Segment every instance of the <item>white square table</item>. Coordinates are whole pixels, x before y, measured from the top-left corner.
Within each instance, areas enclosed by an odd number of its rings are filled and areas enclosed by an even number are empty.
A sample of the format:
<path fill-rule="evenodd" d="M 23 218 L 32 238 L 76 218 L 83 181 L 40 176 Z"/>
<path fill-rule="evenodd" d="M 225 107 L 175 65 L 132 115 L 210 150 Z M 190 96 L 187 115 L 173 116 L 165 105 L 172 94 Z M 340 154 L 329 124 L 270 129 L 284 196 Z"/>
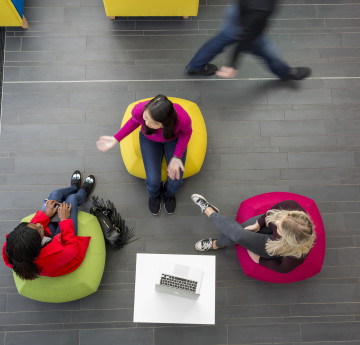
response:
<path fill-rule="evenodd" d="M 185 255 L 163 254 L 150 254 L 138 253 L 136 263 L 135 299 L 134 306 L 134 322 L 194 324 L 215 324 L 215 256 L 209 255 Z M 203 269 L 204 271 L 199 298 L 195 300 L 155 291 L 155 284 L 159 282 L 162 264 L 163 262 L 184 265 L 191 267 Z"/>

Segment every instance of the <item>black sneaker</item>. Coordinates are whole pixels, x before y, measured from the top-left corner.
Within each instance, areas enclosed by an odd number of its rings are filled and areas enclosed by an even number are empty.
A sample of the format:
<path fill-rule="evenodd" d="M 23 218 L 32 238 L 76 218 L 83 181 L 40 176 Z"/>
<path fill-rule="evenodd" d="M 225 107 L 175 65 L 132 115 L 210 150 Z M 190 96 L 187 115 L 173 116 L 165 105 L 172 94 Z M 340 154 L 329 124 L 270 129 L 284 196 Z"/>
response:
<path fill-rule="evenodd" d="M 173 214 L 176 208 L 176 200 L 175 196 L 169 197 L 165 197 L 164 195 L 164 208 L 168 215 L 169 213 L 169 215 Z"/>
<path fill-rule="evenodd" d="M 214 250 L 213 247 L 213 241 L 216 241 L 216 239 L 214 239 L 208 238 L 210 239 L 205 239 L 198 241 L 195 245 L 195 249 L 199 251 L 203 251 Z"/>
<path fill-rule="evenodd" d="M 205 64 L 201 70 L 193 70 L 189 68 L 189 66 L 188 64 L 185 68 L 185 73 L 190 75 L 195 74 L 210 76 L 208 75 L 214 75 L 217 70 L 218 70 L 216 65 L 208 63 L 206 64 Z"/>
<path fill-rule="evenodd" d="M 155 198 L 150 197 L 148 203 L 150 212 L 155 216 L 159 214 L 160 213 L 161 205 L 161 197 L 159 196 Z"/>
<path fill-rule="evenodd" d="M 81 188 L 81 172 L 78 170 L 77 170 L 73 172 L 71 179 L 71 186 L 75 186 L 77 189 L 77 190 Z"/>
<path fill-rule="evenodd" d="M 204 212 L 207 207 L 211 207 L 216 213 L 219 213 L 219 209 L 213 205 L 208 202 L 202 195 L 198 194 L 192 194 L 191 197 L 192 201 L 198 206 L 201 208 L 202 213 Z"/>
<path fill-rule="evenodd" d="M 312 70 L 308 67 L 294 67 L 296 68 L 291 68 L 290 71 L 289 75 L 285 78 L 283 79 L 286 80 L 300 80 L 304 79 L 308 77 L 312 74 Z"/>
<path fill-rule="evenodd" d="M 87 195 L 86 199 L 87 199 L 93 190 L 95 186 L 95 181 L 96 183 L 95 176 L 93 175 L 88 175 L 84 183 L 82 184 L 81 189 L 85 190 L 85 191 Z"/>

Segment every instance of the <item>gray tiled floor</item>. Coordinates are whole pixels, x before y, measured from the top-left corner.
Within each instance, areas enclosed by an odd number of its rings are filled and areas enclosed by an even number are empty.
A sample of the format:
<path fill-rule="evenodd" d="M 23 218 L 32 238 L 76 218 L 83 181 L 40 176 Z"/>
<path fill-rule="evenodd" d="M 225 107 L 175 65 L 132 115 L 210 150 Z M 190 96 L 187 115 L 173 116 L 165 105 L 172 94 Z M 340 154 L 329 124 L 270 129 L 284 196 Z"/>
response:
<path fill-rule="evenodd" d="M 96 194 L 114 201 L 130 226 L 134 226 L 140 239 L 118 252 L 108 251 L 105 272 L 99 292 L 82 300 L 58 305 L 35 302 L 18 295 L 10 271 L 0 262 L 0 342 L 6 345 L 23 343 L 64 345 L 119 344 L 129 345 L 256 344 L 309 345 L 360 344 L 360 199 L 359 194 L 360 172 L 360 38 L 360 3 L 356 0 L 308 0 L 282 0 L 277 16 L 271 21 L 270 35 L 292 65 L 308 65 L 314 69 L 313 78 L 299 83 L 278 81 L 257 61 L 250 57 L 243 58 L 239 80 L 233 81 L 185 77 L 183 67 L 199 46 L 215 33 L 221 22 L 225 0 L 202 0 L 198 17 L 185 21 L 181 18 L 118 18 L 114 22 L 106 18 L 101 0 L 26 0 L 25 12 L 31 26 L 27 31 L 11 28 L 7 29 L 0 144 L 0 236 L 2 240 L 19 219 L 37 209 L 42 199 L 53 189 L 67 184 L 72 171 L 79 167 L 85 173 L 95 172 L 98 179 Z M 195 254 L 193 243 L 202 237 L 218 234 L 214 226 L 191 205 L 189 196 L 194 192 L 202 193 L 219 206 L 224 214 L 234 217 L 241 201 L 253 195 L 274 190 L 296 192 L 315 199 L 322 213 L 327 233 L 327 249 L 324 267 L 319 275 L 306 281 L 289 285 L 267 284 L 245 277 L 240 267 L 233 247 L 217 252 L 216 326 L 185 326 L 132 323 L 136 252 Z M 160 93 L 196 101 L 202 110 L 209 132 L 207 156 L 201 173 L 187 180 L 178 197 L 178 209 L 173 216 L 150 217 L 146 205 L 147 193 L 143 182 L 127 174 L 118 149 L 105 154 L 97 152 L 94 141 L 101 134 L 113 134 L 120 125 L 123 113 L 130 102 Z M 228 61 L 226 52 L 215 59 L 218 64 Z"/>

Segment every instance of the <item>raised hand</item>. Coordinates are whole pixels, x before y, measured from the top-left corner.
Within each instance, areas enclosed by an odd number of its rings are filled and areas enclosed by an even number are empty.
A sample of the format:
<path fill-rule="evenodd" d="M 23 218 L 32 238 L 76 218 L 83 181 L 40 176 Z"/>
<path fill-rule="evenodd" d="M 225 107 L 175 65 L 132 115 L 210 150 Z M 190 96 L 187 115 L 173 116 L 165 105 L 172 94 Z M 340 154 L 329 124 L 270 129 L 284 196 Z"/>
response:
<path fill-rule="evenodd" d="M 101 136 L 97 142 L 96 143 L 98 150 L 102 152 L 106 152 L 107 151 L 116 145 L 119 142 L 112 136 Z"/>

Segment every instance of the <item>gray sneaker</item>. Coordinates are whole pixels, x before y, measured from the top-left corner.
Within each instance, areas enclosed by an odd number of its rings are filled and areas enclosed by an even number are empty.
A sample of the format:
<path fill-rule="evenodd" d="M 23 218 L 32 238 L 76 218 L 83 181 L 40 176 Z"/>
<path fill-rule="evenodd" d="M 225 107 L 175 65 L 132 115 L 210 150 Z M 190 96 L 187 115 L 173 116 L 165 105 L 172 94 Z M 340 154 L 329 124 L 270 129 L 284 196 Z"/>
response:
<path fill-rule="evenodd" d="M 217 213 L 219 213 L 219 209 L 213 205 L 208 202 L 205 198 L 205 197 L 199 194 L 192 194 L 191 197 L 192 201 L 198 206 L 199 206 L 203 214 L 204 210 L 208 207 L 210 207 Z"/>
<path fill-rule="evenodd" d="M 213 241 L 216 241 L 216 239 L 212 239 L 210 238 L 208 239 L 203 239 L 199 241 L 195 244 L 195 249 L 198 251 L 205 252 L 203 251 L 213 250 Z"/>

